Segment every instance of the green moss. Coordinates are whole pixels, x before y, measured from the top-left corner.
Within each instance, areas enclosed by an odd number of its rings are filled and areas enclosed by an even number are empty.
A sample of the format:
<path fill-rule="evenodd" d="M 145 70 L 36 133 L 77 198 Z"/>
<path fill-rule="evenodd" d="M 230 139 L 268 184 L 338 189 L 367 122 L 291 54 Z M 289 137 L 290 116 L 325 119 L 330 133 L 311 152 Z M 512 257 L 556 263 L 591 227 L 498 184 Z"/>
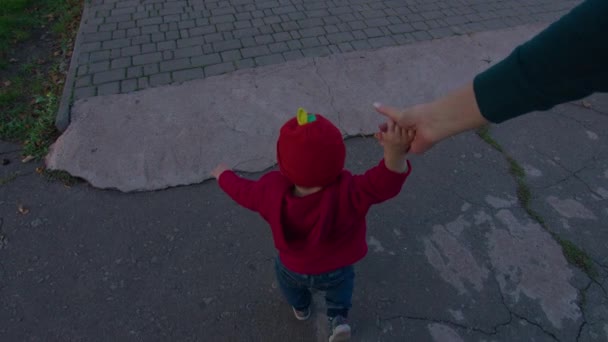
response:
<path fill-rule="evenodd" d="M 572 264 L 576 265 L 586 273 L 592 278 L 598 277 L 597 271 L 594 266 L 592 260 L 586 252 L 580 248 L 570 241 L 559 237 L 557 239 L 561 246 L 564 254 L 567 260 Z"/>
<path fill-rule="evenodd" d="M 529 217 L 538 223 L 552 235 L 560 245 L 564 255 L 568 262 L 584 271 L 587 275 L 593 279 L 597 276 L 597 272 L 589 255 L 570 241 L 560 237 L 549 229 L 543 217 L 531 208 L 532 193 L 525 181 L 525 170 L 518 164 L 516 160 L 506 153 L 500 144 L 493 139 L 489 131 L 489 126 L 484 126 L 477 131 L 478 136 L 484 141 L 498 151 L 503 154 L 509 165 L 509 172 L 514 178 L 517 184 L 517 190 L 516 188 L 517 197 L 521 207 L 525 210 Z"/>

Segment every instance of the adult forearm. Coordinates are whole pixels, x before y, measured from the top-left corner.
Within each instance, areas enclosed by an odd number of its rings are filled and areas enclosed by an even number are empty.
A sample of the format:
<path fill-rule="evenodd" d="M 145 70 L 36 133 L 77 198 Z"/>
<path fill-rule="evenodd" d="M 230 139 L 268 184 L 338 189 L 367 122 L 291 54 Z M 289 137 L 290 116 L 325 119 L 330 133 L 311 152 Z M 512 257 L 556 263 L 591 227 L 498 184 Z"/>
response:
<path fill-rule="evenodd" d="M 597 91 L 608 91 L 608 42 L 606 38 L 608 31 L 608 0 L 587 0 L 529 41 L 518 47 L 505 59 L 477 76 L 474 81 L 474 92 L 481 113 L 487 120 L 498 123 L 537 110 L 547 110 L 558 104 L 578 99 Z"/>
<path fill-rule="evenodd" d="M 443 135 L 438 140 L 472 129 L 482 126 L 488 122 L 482 115 L 478 106 L 473 88 L 473 84 L 469 82 L 449 93 L 445 96 L 427 105 L 430 106 L 429 124 L 437 126 L 435 130 Z"/>

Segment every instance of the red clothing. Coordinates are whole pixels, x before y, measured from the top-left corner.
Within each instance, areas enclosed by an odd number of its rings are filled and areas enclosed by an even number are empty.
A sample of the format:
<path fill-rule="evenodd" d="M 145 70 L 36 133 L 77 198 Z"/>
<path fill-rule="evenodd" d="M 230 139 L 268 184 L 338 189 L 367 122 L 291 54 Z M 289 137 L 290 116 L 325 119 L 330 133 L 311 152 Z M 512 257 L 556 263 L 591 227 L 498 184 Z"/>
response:
<path fill-rule="evenodd" d="M 302 197 L 294 196 L 294 185 L 278 171 L 267 173 L 257 181 L 248 180 L 240 177 L 230 170 L 222 173 L 219 179 L 219 186 L 239 204 L 258 213 L 270 224 L 275 244 L 282 262 L 291 271 L 302 274 L 320 274 L 353 264 L 363 258 L 367 254 L 366 231 L 366 215 L 371 205 L 385 201 L 397 195 L 411 171 L 410 163 L 406 173 L 396 173 L 386 168 L 383 159 L 377 166 L 372 168 L 362 175 L 353 175 L 348 171 L 344 170 L 336 181 L 318 192 Z"/>

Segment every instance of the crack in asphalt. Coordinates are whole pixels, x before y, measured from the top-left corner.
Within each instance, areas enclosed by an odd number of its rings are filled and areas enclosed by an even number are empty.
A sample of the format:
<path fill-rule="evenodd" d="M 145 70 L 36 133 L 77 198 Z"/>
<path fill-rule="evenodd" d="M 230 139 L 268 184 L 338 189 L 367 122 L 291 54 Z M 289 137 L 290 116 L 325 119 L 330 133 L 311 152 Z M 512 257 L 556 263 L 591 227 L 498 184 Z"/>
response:
<path fill-rule="evenodd" d="M 416 316 L 403 314 L 401 315 L 396 315 L 378 319 L 382 322 L 402 318 L 414 321 L 419 321 L 437 323 L 448 325 L 464 330 L 469 331 L 473 331 L 489 336 L 495 336 L 498 332 L 498 328 L 511 324 L 511 316 L 507 322 L 497 324 L 490 330 L 486 330 L 482 328 L 467 325 L 448 320 L 442 319 L 438 319 L 429 317 L 421 316 Z"/>
<path fill-rule="evenodd" d="M 337 116 L 338 122 L 338 127 L 339 127 L 344 131 L 345 131 L 343 127 L 342 126 L 342 117 L 340 111 L 336 110 L 335 103 L 334 95 L 332 90 L 329 84 L 325 78 L 321 75 L 317 61 L 318 61 L 318 58 L 313 58 L 313 62 L 315 73 L 321 80 L 325 86 L 326 86 L 328 95 L 330 98 L 330 106 L 333 112 L 335 112 Z"/>
<path fill-rule="evenodd" d="M 496 278 L 496 271 L 490 267 L 491 277 L 494 282 L 500 297 L 501 303 L 508 314 L 508 319 L 493 326 L 492 326 L 490 330 L 479 327 L 471 326 L 449 320 L 429 317 L 403 314 L 378 319 L 382 322 L 401 318 L 416 321 L 438 323 L 451 326 L 466 331 L 472 331 L 489 336 L 494 336 L 499 334 L 501 328 L 509 326 L 513 323 L 514 318 L 524 321 L 537 328 L 549 337 L 555 341 L 560 342 L 559 338 L 552 332 L 548 330 L 539 323 L 520 314 L 511 309 L 506 302 L 504 295 Z M 582 326 L 587 323 L 585 319 L 581 325 Z"/>
<path fill-rule="evenodd" d="M 545 334 L 550 337 L 554 340 L 559 342 L 560 341 L 556 335 L 549 331 L 544 328 L 541 324 L 531 320 L 526 317 L 515 312 L 510 310 L 511 314 L 519 319 L 524 321 L 531 325 L 532 325 L 538 328 Z"/>
<path fill-rule="evenodd" d="M 575 171 L 571 170 L 565 166 L 559 161 L 552 158 L 545 153 L 537 150 L 536 152 L 548 158 L 564 170 L 570 174 L 568 176 L 560 180 L 553 185 L 552 186 L 559 184 L 568 180 L 571 178 L 575 178 L 581 183 L 592 193 L 601 198 L 603 198 L 603 196 L 592 189 L 590 185 L 583 180 L 578 174 L 597 162 L 594 157 L 589 160 L 593 160 L 593 162 L 588 161 L 584 163 L 585 165 L 579 169 Z"/>
<path fill-rule="evenodd" d="M 590 167 L 597 162 L 596 158 L 594 157 L 591 158 L 583 163 L 584 165 L 580 168 L 574 171 L 568 168 L 561 163 L 552 156 L 542 151 L 535 149 L 532 151 L 546 158 L 557 165 L 561 168 L 569 173 L 570 174 L 566 177 L 558 181 L 559 182 L 560 182 L 573 176 L 573 175 L 578 173 Z M 537 188 L 541 188 L 543 187 L 539 187 Z"/>
<path fill-rule="evenodd" d="M 574 101 L 575 102 L 570 102 L 567 104 L 572 105 L 578 107 L 580 107 L 594 112 L 597 114 L 608 116 L 608 112 L 606 112 L 596 109 L 592 106 L 589 107 L 584 105 L 583 104 L 582 102 Z"/>
<path fill-rule="evenodd" d="M 519 314 L 512 310 L 506 302 L 504 295 L 496 277 L 496 271 L 491 268 L 492 278 L 494 280 L 501 298 L 501 302 L 510 315 L 510 320 L 509 325 L 513 318 L 515 317 L 528 323 L 538 328 L 545 334 L 550 337 L 554 340 L 560 342 L 556 335 L 549 331 L 544 328 L 541 324 L 531 320 L 521 314 Z"/>
<path fill-rule="evenodd" d="M 573 117 L 571 117 L 564 113 L 558 112 L 554 113 L 561 117 L 568 120 L 573 121 L 577 123 L 584 128 L 588 130 L 589 128 L 587 124 L 583 121 Z"/>
<path fill-rule="evenodd" d="M 249 135 L 251 132 L 247 130 L 242 129 L 238 129 L 235 124 L 231 124 L 222 116 L 220 116 L 220 121 L 224 123 L 229 129 L 237 133 L 241 133 Z"/>
<path fill-rule="evenodd" d="M 583 321 L 580 326 L 577 334 L 576 341 L 579 341 L 583 330 L 587 322 L 585 311 L 585 307 L 587 303 L 586 295 L 588 290 L 594 282 L 591 280 L 584 288 L 580 290 L 581 299 L 579 304 L 578 305 L 581 311 L 582 317 L 583 317 Z"/>

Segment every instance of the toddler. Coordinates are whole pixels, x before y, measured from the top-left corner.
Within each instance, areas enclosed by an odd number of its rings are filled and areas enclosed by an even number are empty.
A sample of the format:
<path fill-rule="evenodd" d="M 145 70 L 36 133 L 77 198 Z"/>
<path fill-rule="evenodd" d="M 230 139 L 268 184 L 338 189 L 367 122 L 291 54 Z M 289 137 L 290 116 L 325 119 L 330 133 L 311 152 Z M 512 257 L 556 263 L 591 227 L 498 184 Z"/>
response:
<path fill-rule="evenodd" d="M 218 166 L 212 173 L 223 190 L 241 206 L 259 213 L 269 224 L 278 254 L 275 263 L 275 268 L 278 285 L 298 321 L 309 319 L 311 312 L 311 288 L 325 292 L 330 342 L 350 340 L 351 330 L 347 320 L 353 291 L 355 275 L 353 265 L 365 256 L 368 249 L 366 241 L 366 214 L 372 205 L 385 201 L 397 195 L 411 171 L 411 167 L 406 155 L 415 132 L 398 127 L 394 122 L 389 122 L 385 131 L 375 134 L 384 149 L 384 157 L 377 165 L 361 175 L 354 175 L 344 169 L 346 151 L 342 135 L 339 129 L 320 114 L 309 114 L 301 109 L 296 116 L 282 126 L 277 144 L 277 156 L 279 171 L 269 172 L 256 181 L 242 178 L 223 165 Z"/>

